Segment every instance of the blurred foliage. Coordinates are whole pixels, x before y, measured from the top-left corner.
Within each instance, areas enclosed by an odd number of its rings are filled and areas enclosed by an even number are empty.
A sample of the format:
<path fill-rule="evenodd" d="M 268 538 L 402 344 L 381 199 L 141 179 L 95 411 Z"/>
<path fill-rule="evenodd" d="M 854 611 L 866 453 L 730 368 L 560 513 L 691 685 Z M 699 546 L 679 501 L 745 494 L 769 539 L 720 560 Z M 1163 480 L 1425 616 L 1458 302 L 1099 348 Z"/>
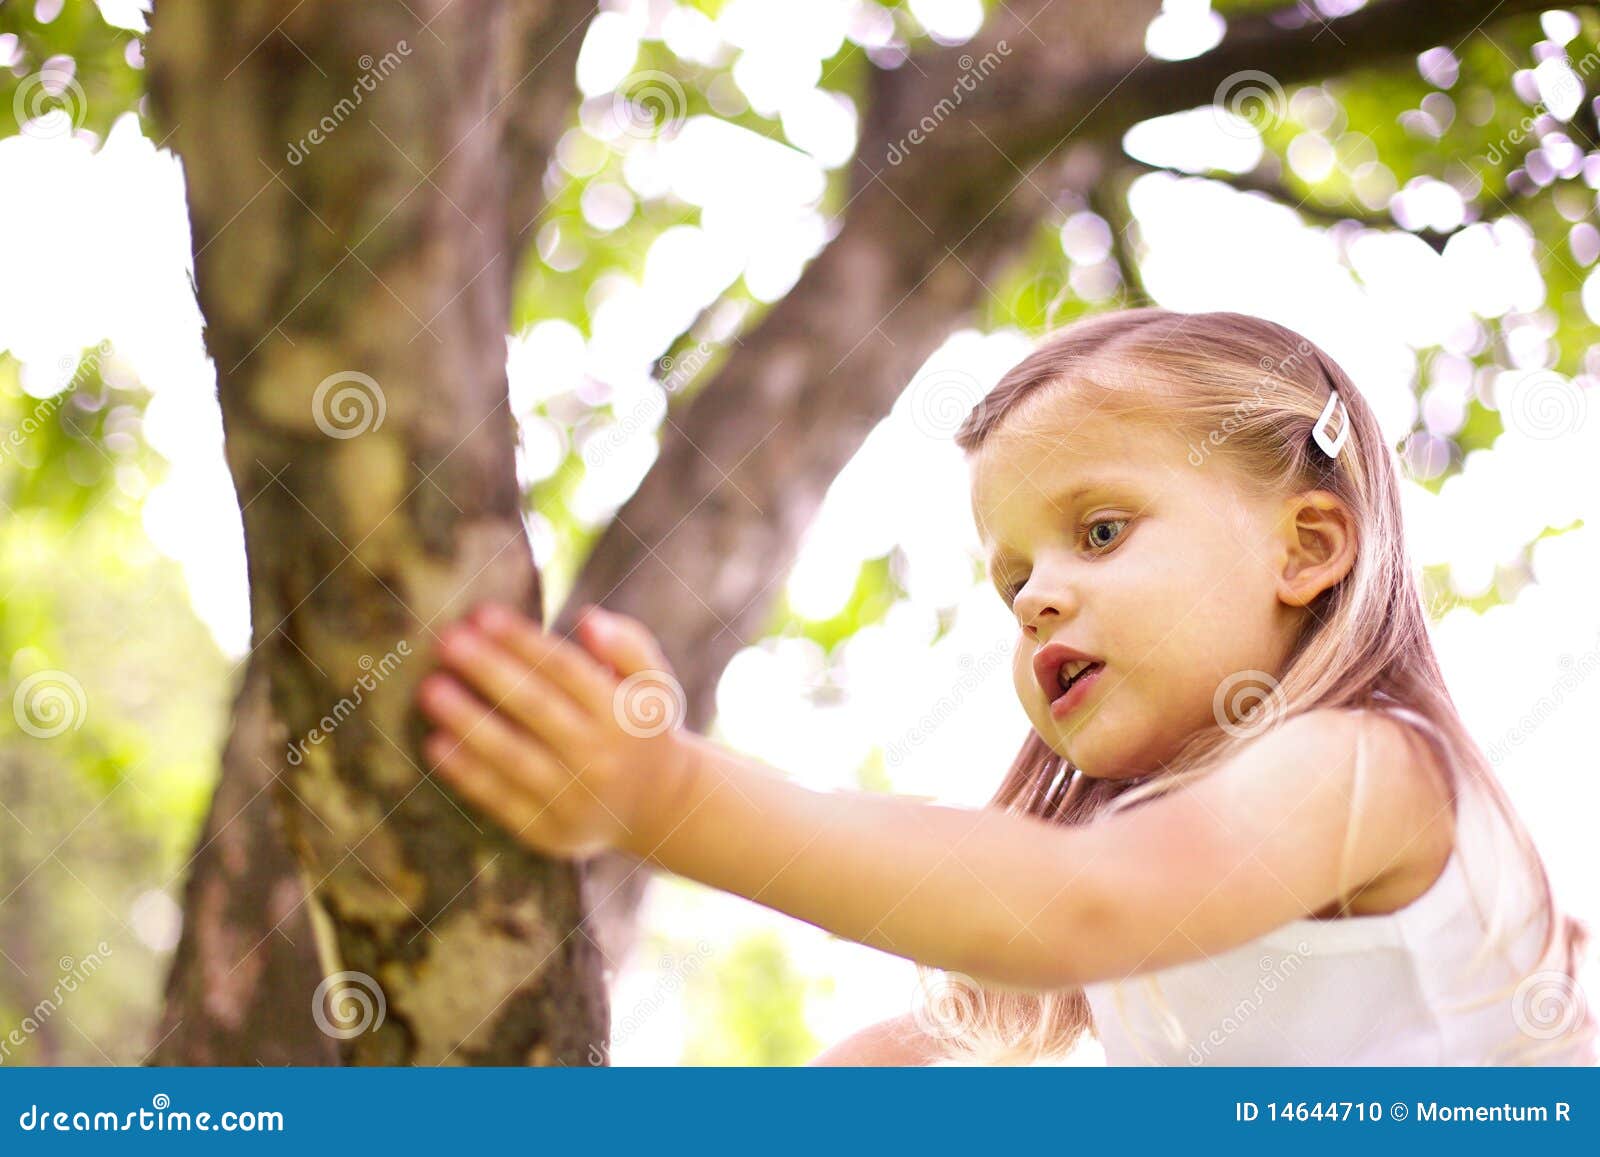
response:
<path fill-rule="evenodd" d="M 1047 221 L 1039 227 L 1017 266 L 995 282 L 979 313 L 985 330 L 1013 327 L 1035 336 L 1056 329 L 1090 313 L 1126 302 L 1122 296 L 1089 298 L 1073 289 L 1074 275 L 1108 265 L 1120 287 L 1126 276 L 1116 268 L 1115 254 L 1108 254 L 1103 262 L 1077 266 L 1062 250 L 1060 221 Z"/>
<path fill-rule="evenodd" d="M 786 594 L 780 594 L 766 635 L 796 635 L 811 639 L 828 652 L 865 626 L 879 622 L 897 600 L 905 596 L 905 591 L 894 576 L 890 555 L 863 561 L 854 586 L 844 605 L 833 615 L 825 619 L 809 619 L 794 610 L 790 605 Z"/>
<path fill-rule="evenodd" d="M 796 973 L 782 939 L 773 931 L 747 935 L 719 954 L 712 969 L 694 973 L 688 980 L 685 1003 L 690 1031 L 683 1058 L 685 1064 L 705 1066 L 734 1065 L 790 1066 L 808 1063 L 822 1048 L 805 1023 L 804 1008 L 808 987 L 825 987 Z"/>
<path fill-rule="evenodd" d="M 0 498 L 12 511 L 37 510 L 50 512 L 66 523 L 76 523 L 94 506 L 116 495 L 136 509 L 159 468 L 159 460 L 146 446 L 140 430 L 146 391 L 110 366 L 111 346 L 104 344 L 89 351 L 76 365 L 62 363 L 54 392 L 43 398 L 24 390 L 17 362 L 0 353 L 0 461 L 11 468 L 0 474 Z"/>
<path fill-rule="evenodd" d="M 858 789 L 887 794 L 893 792 L 894 786 L 888 774 L 886 758 L 882 747 L 876 745 L 856 771 L 856 781 Z"/>
<path fill-rule="evenodd" d="M 0 876 L 7 896 L 0 906 L 0 1026 L 25 1025 L 26 1044 L 10 1051 L 8 1064 L 130 1064 L 143 1058 L 175 926 L 173 904 L 215 777 L 232 694 L 229 665 L 191 608 L 181 568 L 156 550 L 142 524 L 142 497 L 162 469 L 140 433 L 144 393 L 116 370 L 114 356 L 101 346 L 77 367 L 62 367 L 61 391 L 42 399 L 22 391 L 17 363 L 0 355 L 0 654 L 7 659 L 3 689 L 10 709 L 0 714 Z M 101 968 L 55 1009 L 34 1013 L 40 997 L 74 969 L 61 960 L 88 958 L 102 941 L 109 947 Z"/>
<path fill-rule="evenodd" d="M 614 137 L 615 98 L 610 94 L 580 103 L 546 176 L 547 203 L 529 229 L 534 249 L 523 264 L 515 290 L 512 329 L 515 333 L 538 321 L 558 319 L 570 322 L 589 338 L 591 317 L 607 281 L 619 277 L 640 282 L 652 244 L 672 227 L 700 225 L 701 210 L 668 190 L 643 195 L 630 185 L 626 166 L 632 152 L 657 147 L 630 131 Z M 581 452 L 588 439 L 603 438 L 622 417 L 611 402 L 593 398 L 598 384 L 589 383 L 584 401 L 569 394 L 535 404 L 532 411 L 567 430 L 569 452 L 557 470 L 531 487 L 527 504 L 549 527 L 555 549 L 546 565 L 547 615 L 559 607 L 604 525 L 583 521 L 572 514 L 572 494 L 588 472 Z M 643 41 L 630 76 L 671 76 L 667 100 L 639 99 L 639 115 L 654 115 L 661 135 L 672 136 L 691 118 L 707 115 L 790 148 L 779 122 L 750 110 L 731 76 L 736 52 L 708 65 L 680 59 L 659 41 Z M 669 410 L 689 404 L 701 386 L 714 375 L 738 335 L 758 323 L 771 304 L 755 298 L 741 276 L 662 352 L 656 376 Z M 846 39 L 836 54 L 822 62 L 822 86 L 859 103 L 870 65 L 859 47 Z M 594 224 L 583 212 L 586 194 L 601 186 L 626 193 L 633 205 L 626 221 L 613 229 Z M 848 169 L 830 171 L 818 211 L 832 216 L 849 200 Z M 707 352 L 692 377 L 671 373 L 686 351 L 703 345 Z M 720 4 L 694 5 L 713 16 Z"/>
<path fill-rule="evenodd" d="M 33 4 L 22 0 L 0 1 L 0 60 L 5 57 L 6 36 L 16 38 L 10 68 L 0 68 L 0 106 L 12 120 L 5 131 L 15 131 L 15 110 L 19 105 L 25 116 L 55 109 L 67 114 L 75 127 L 104 137 L 117 117 L 136 106 L 145 91 L 138 33 L 107 24 L 93 0 L 45 0 Z"/>

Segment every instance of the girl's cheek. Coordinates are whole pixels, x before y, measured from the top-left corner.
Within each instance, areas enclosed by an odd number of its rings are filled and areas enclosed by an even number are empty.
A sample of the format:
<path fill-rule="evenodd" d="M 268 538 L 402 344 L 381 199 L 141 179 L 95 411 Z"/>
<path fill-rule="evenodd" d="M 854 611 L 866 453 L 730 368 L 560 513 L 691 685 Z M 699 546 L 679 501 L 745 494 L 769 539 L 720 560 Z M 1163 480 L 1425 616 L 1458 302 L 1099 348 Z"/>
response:
<path fill-rule="evenodd" d="M 1031 667 L 1031 660 L 1027 659 L 1023 648 L 1020 645 L 1014 655 L 1013 670 L 1013 685 L 1019 700 L 1025 707 L 1034 703 L 1038 689 Z"/>
<path fill-rule="evenodd" d="M 1047 737 L 1054 733 L 1054 727 L 1049 715 L 1048 706 L 1043 695 L 1038 686 L 1030 668 L 1025 671 L 1016 671 L 1014 683 L 1018 700 L 1032 727 L 1042 736 Z"/>

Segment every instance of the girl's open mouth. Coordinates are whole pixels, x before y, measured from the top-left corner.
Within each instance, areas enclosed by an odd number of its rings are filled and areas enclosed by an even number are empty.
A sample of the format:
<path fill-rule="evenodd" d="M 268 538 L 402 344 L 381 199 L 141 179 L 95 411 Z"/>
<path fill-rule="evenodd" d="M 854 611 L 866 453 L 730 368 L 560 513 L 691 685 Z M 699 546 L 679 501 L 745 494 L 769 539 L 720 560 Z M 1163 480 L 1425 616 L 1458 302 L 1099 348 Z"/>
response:
<path fill-rule="evenodd" d="M 1050 712 L 1053 719 L 1060 720 L 1078 708 L 1085 700 L 1104 667 L 1102 662 L 1066 664 L 1061 670 L 1058 679 L 1061 691 L 1052 701 Z"/>

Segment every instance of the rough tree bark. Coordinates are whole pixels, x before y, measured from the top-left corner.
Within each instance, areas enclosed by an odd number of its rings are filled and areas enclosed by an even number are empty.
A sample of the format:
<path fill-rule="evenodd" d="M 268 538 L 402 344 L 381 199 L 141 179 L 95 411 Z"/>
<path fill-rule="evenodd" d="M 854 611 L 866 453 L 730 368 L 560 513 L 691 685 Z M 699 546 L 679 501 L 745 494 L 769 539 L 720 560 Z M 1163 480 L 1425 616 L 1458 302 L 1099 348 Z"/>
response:
<path fill-rule="evenodd" d="M 413 758 L 423 727 L 411 708 L 412 689 L 431 664 L 432 628 L 489 596 L 539 612 L 539 590 L 521 519 L 504 364 L 513 264 L 525 222 L 512 215 L 542 167 L 540 134 L 510 128 L 508 98 L 533 72 L 550 67 L 570 84 L 571 54 L 552 51 L 582 30 L 554 23 L 560 5 L 477 0 L 389 5 L 210 4 L 170 0 L 156 16 L 149 44 L 152 92 L 185 168 L 196 247 L 196 278 L 223 409 L 227 457 L 244 513 L 255 645 L 290 746 L 268 757 L 290 842 L 306 876 L 324 970 L 352 973 L 353 988 L 270 992 L 279 1007 L 316 1009 L 346 1062 L 370 1064 L 586 1064 L 606 1038 L 607 1018 L 598 954 L 586 933 L 575 866 L 539 859 L 466 814 Z"/>
<path fill-rule="evenodd" d="M 232 730 L 222 758 L 223 768 L 188 876 L 183 905 L 185 930 L 169 973 L 164 1014 L 157 1031 L 157 1044 L 145 1063 L 183 1065 L 305 1065 L 338 1063 L 336 1039 L 317 1029 L 309 1000 L 287 1006 L 273 994 L 313 992 L 323 978 L 309 920 L 302 910 L 305 892 L 300 870 L 285 841 L 273 791 L 274 767 L 269 761 L 285 752 L 287 737 L 271 710 L 267 674 L 258 652 L 247 664 L 234 706 Z"/>

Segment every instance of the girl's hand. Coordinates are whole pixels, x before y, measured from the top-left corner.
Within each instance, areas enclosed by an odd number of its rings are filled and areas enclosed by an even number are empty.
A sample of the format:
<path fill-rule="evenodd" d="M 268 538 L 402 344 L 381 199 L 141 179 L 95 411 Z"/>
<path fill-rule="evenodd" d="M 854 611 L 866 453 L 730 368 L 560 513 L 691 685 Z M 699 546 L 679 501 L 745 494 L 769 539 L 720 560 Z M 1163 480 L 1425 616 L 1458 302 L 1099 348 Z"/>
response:
<path fill-rule="evenodd" d="M 438 658 L 451 672 L 430 674 L 418 687 L 419 706 L 441 729 L 425 737 L 422 754 L 459 793 L 508 829 L 518 841 L 547 854 L 577 859 L 616 847 L 644 856 L 679 821 L 673 810 L 687 795 L 693 762 L 685 734 L 678 730 L 684 715 L 684 697 L 653 636 L 635 620 L 589 607 L 576 628 L 580 649 L 506 606 L 487 603 L 441 633 Z"/>

